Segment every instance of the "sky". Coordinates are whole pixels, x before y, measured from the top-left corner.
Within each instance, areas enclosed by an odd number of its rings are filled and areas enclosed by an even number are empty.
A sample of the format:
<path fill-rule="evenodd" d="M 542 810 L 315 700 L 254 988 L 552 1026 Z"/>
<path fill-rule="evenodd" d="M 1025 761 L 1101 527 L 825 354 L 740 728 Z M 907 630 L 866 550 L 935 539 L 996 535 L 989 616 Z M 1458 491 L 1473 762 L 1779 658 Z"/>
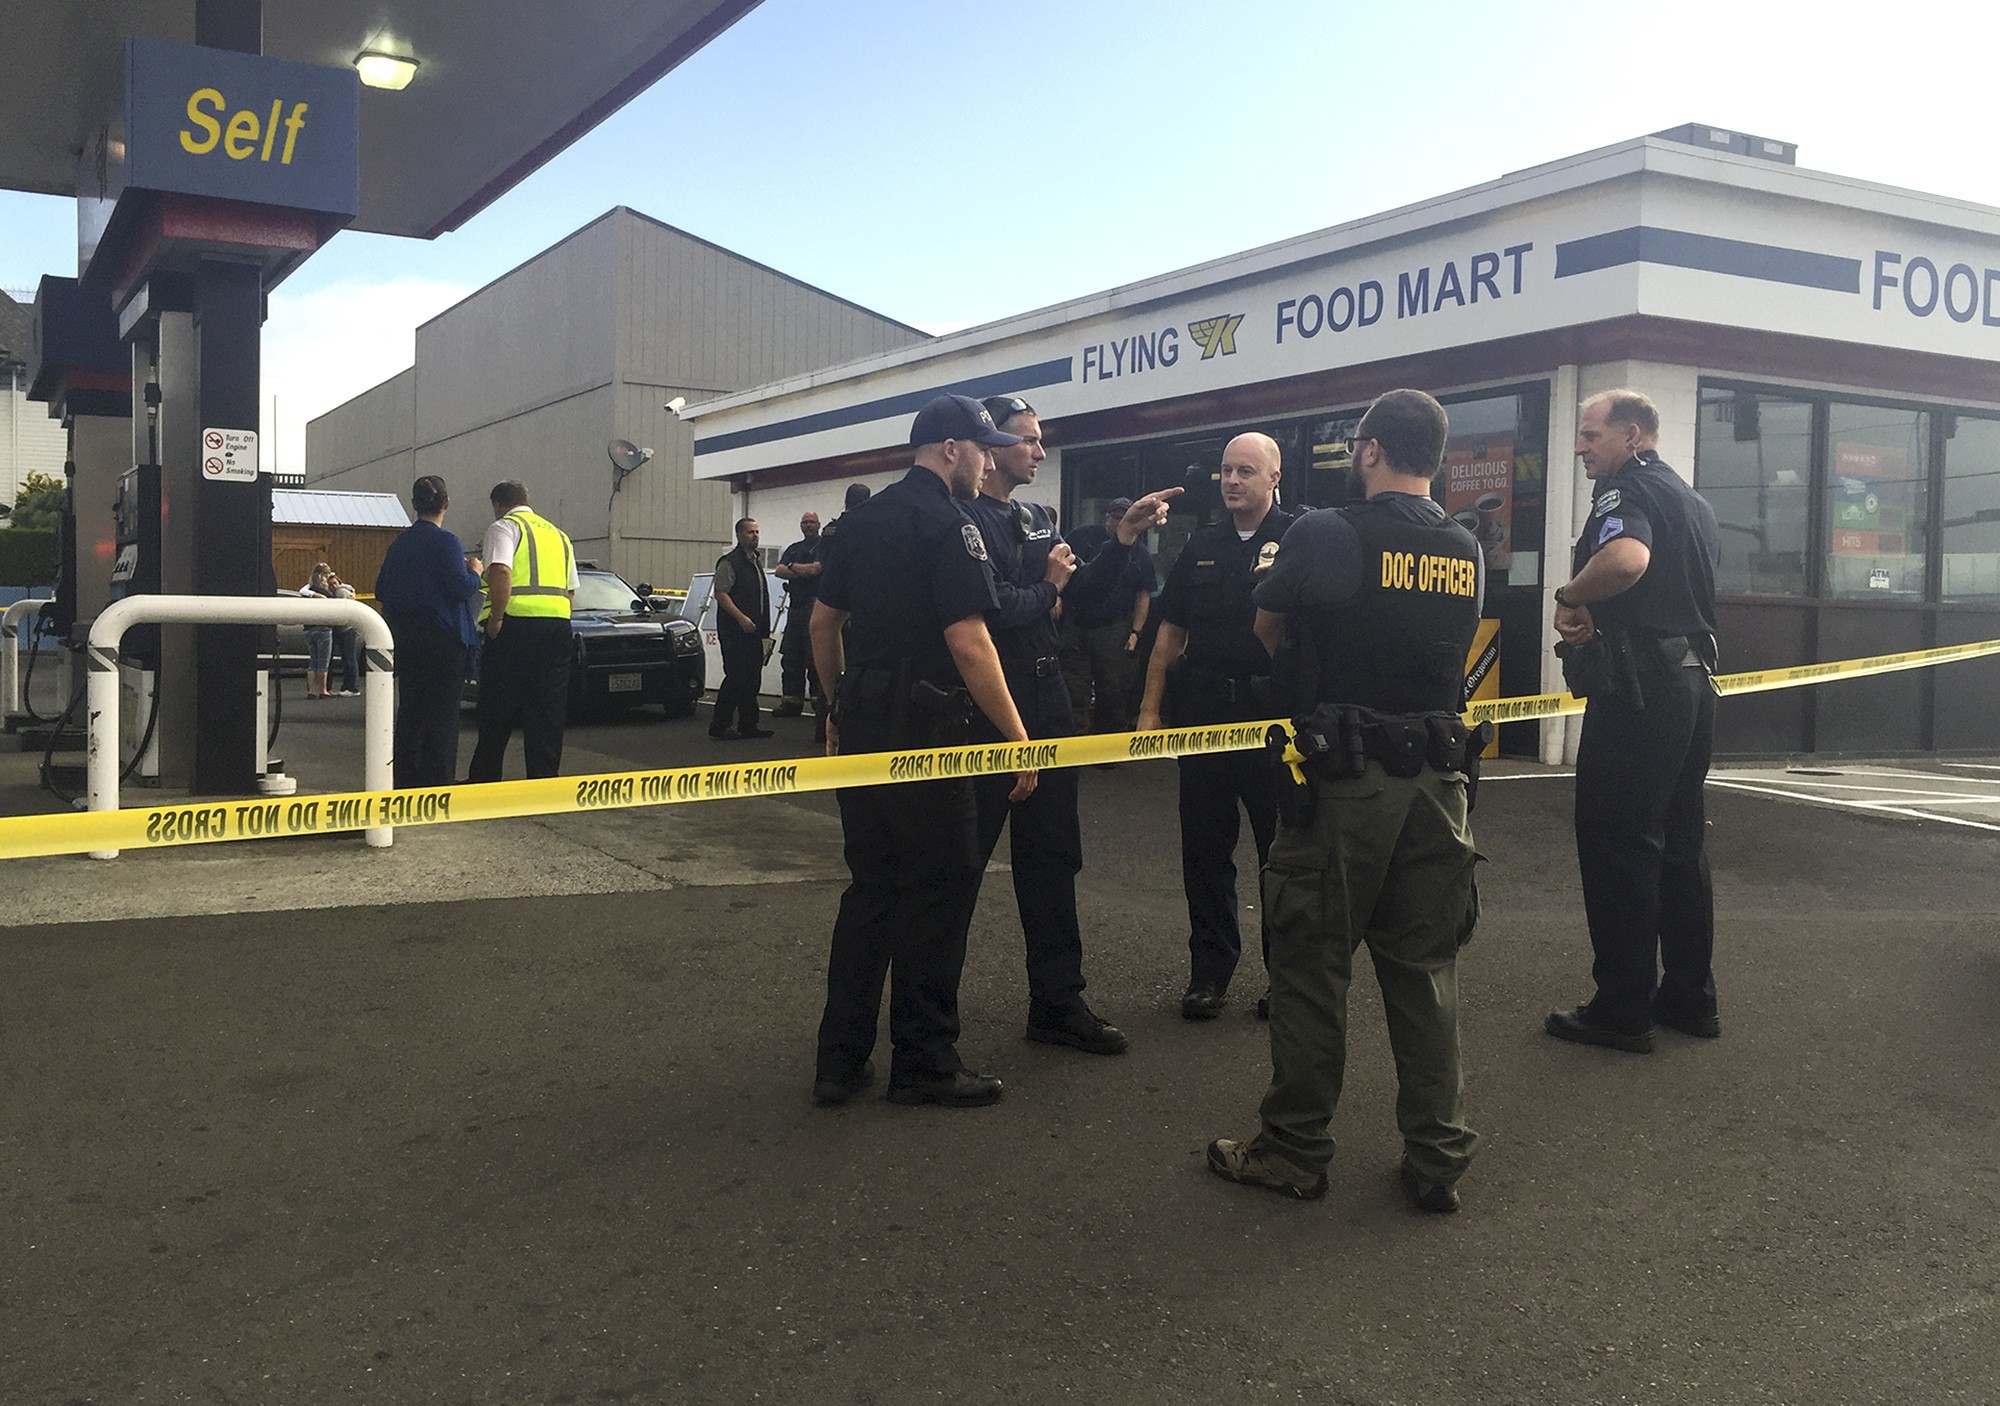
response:
<path fill-rule="evenodd" d="M 1626 4 L 1355 3 L 1333 0 L 769 0 L 457 232 L 429 242 L 343 232 L 273 293 L 264 338 L 265 463 L 301 472 L 305 421 L 412 364 L 414 328 L 615 205 L 625 205 L 901 321 L 935 332 L 991 321 L 1476 185 L 1510 172 L 1694 121 L 1796 143 L 1800 166 L 2000 207 L 2000 163 L 1984 74 L 2000 34 L 1996 7 L 1924 0 L 1866 7 L 1753 0 Z M 42 273 L 74 274 L 74 202 L 0 192 L 0 288 L 31 291 Z"/>

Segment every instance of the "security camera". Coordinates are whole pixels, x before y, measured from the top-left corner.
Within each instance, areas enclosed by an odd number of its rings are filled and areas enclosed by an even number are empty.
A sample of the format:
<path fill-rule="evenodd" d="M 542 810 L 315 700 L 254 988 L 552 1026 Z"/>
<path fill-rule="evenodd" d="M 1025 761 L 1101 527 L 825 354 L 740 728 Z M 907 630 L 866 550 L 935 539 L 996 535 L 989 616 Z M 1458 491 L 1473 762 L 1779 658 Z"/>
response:
<path fill-rule="evenodd" d="M 671 415 L 678 418 L 681 410 L 687 404 L 685 396 L 675 396 L 664 404 L 664 410 Z"/>

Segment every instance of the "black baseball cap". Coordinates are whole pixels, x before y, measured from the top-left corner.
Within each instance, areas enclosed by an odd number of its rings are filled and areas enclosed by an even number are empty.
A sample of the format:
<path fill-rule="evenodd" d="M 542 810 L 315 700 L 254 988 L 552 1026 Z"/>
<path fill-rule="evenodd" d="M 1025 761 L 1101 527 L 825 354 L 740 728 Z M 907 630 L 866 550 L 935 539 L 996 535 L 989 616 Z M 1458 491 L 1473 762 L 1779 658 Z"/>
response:
<path fill-rule="evenodd" d="M 962 395 L 944 394 L 930 401 L 918 412 L 911 429 L 909 443 L 914 446 L 938 443 L 948 439 L 974 441 L 990 447 L 1008 447 L 1021 443 L 1021 437 L 1000 431 L 996 426 L 991 414 L 978 400 Z"/>
<path fill-rule="evenodd" d="M 1121 496 L 1113 499 L 1108 505 L 1105 511 L 1105 516 L 1111 516 L 1115 515 L 1121 517 L 1133 506 L 1133 499 Z"/>

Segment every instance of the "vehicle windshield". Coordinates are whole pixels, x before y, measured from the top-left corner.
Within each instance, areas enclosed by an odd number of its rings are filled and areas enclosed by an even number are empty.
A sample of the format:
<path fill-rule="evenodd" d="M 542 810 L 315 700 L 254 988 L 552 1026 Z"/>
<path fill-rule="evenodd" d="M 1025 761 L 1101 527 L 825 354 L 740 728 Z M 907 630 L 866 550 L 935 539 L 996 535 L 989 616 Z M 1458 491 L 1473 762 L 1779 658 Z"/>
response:
<path fill-rule="evenodd" d="M 573 610 L 579 612 L 632 613 L 636 608 L 637 593 L 633 588 L 612 573 L 600 571 L 581 571 L 579 575 L 579 585 L 573 601 Z"/>

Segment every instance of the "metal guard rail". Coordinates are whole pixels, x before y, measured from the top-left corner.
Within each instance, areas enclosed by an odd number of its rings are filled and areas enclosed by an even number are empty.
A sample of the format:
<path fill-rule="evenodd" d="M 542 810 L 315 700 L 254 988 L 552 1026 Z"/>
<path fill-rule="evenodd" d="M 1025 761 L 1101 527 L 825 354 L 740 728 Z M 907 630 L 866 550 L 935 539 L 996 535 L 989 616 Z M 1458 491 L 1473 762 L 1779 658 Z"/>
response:
<path fill-rule="evenodd" d="M 119 646 L 125 631 L 139 624 L 297 624 L 357 629 L 371 666 L 363 678 L 364 727 L 363 790 L 387 791 L 393 788 L 393 636 L 379 613 L 355 600 L 216 596 L 138 595 L 112 603 L 93 622 L 87 636 L 87 809 L 94 811 L 119 809 Z M 393 844 L 393 829 L 373 826 L 363 831 L 365 844 L 379 849 Z M 118 851 L 92 851 L 92 858 L 116 858 Z"/>

